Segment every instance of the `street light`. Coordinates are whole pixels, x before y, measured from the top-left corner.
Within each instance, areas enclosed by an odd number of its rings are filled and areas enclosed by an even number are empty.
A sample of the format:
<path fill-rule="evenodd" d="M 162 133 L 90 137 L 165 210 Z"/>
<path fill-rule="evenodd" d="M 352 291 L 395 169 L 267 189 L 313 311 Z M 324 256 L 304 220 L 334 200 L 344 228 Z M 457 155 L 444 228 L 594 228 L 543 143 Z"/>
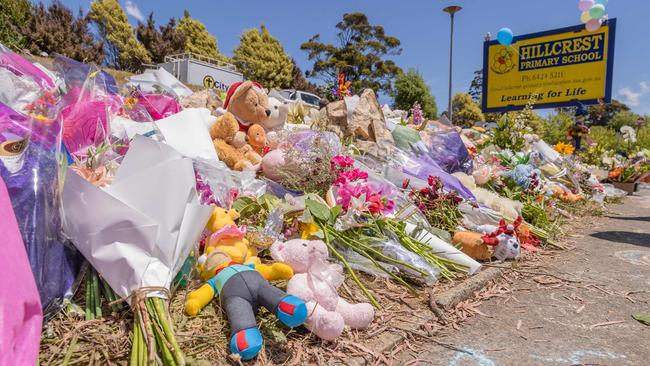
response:
<path fill-rule="evenodd" d="M 453 125 L 452 108 L 452 74 L 453 52 L 453 44 L 454 22 L 454 16 L 458 11 L 462 10 L 462 7 L 453 5 L 453 6 L 444 7 L 443 11 L 450 14 L 451 21 L 450 44 L 450 51 L 449 74 L 449 90 L 448 97 L 449 95 L 448 106 L 448 115 L 450 123 Z"/>

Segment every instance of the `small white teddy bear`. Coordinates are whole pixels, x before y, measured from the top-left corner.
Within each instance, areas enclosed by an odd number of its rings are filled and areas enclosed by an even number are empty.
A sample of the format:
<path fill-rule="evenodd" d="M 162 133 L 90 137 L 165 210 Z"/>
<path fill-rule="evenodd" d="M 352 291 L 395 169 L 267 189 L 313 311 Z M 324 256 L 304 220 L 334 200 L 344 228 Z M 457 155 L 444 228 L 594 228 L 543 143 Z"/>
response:
<path fill-rule="evenodd" d="M 277 135 L 283 129 L 288 117 L 289 111 L 288 105 L 273 97 L 269 97 L 268 102 L 270 113 L 269 117 L 261 123 L 266 132 L 267 142 L 269 146 L 272 150 L 276 148 L 279 143 L 279 139 Z"/>

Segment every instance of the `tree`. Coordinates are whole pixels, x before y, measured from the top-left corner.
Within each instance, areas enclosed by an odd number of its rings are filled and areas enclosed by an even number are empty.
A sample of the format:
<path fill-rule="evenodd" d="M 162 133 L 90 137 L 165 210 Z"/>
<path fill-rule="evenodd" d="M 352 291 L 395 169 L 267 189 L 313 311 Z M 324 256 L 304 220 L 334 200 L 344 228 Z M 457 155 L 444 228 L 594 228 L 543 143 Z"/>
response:
<path fill-rule="evenodd" d="M 606 103 L 590 106 L 588 109 L 590 121 L 593 125 L 600 125 L 604 126 L 608 125 L 614 116 L 615 115 L 620 112 L 628 111 L 631 109 L 626 105 L 617 100 L 613 100 L 608 104 L 604 104 Z"/>
<path fill-rule="evenodd" d="M 472 127 L 476 122 L 486 120 L 477 102 L 474 102 L 469 94 L 465 93 L 457 93 L 452 99 L 452 109 L 453 113 L 452 117 L 454 125 L 466 127 Z"/>
<path fill-rule="evenodd" d="M 303 91 L 309 92 L 318 95 L 324 95 L 323 91 L 316 85 L 306 79 L 301 69 L 297 65 L 294 59 L 291 59 L 293 66 L 291 81 L 289 85 L 290 88 Z"/>
<path fill-rule="evenodd" d="M 25 38 L 21 31 L 30 19 L 30 13 L 31 5 L 28 0 L 12 0 L 6 1 L 0 1 L 0 43 L 18 50 L 23 47 L 25 43 Z"/>
<path fill-rule="evenodd" d="M 137 41 L 133 29 L 129 23 L 126 15 L 117 0 L 95 0 L 91 3 L 89 17 L 97 25 L 100 35 L 105 41 L 105 48 L 109 64 L 119 69 L 134 71 L 141 69 L 143 63 L 150 63 L 151 60 L 147 51 L 142 44 Z"/>
<path fill-rule="evenodd" d="M 216 37 L 209 33 L 204 24 L 198 20 L 191 17 L 189 12 L 185 10 L 184 15 L 179 21 L 177 28 L 180 31 L 184 33 L 186 37 L 185 48 L 185 52 L 188 52 L 210 57 L 225 62 L 229 61 L 228 58 L 220 54 Z"/>
<path fill-rule="evenodd" d="M 100 64 L 104 61 L 103 42 L 96 42 L 89 29 L 90 19 L 80 11 L 76 18 L 70 9 L 65 6 L 61 1 L 55 0 L 46 8 L 42 2 L 32 8 L 32 15 L 24 30 L 27 40 L 26 47 L 34 54 L 45 52 L 49 54 L 57 53 L 82 62 Z"/>
<path fill-rule="evenodd" d="M 319 78 L 329 85 L 335 82 L 340 71 L 344 69 L 351 82 L 352 90 L 359 92 L 363 89 L 369 88 L 391 94 L 393 90 L 392 82 L 401 70 L 392 60 L 387 60 L 386 56 L 392 56 L 401 54 L 400 42 L 397 38 L 386 35 L 383 26 L 374 26 L 370 24 L 366 15 L 362 13 L 346 13 L 336 27 L 339 31 L 337 35 L 338 45 L 322 43 L 318 33 L 301 45 L 301 49 L 308 52 L 308 59 L 314 62 L 312 69 L 307 72 L 307 76 Z"/>
<path fill-rule="evenodd" d="M 437 119 L 437 106 L 434 98 L 432 95 L 429 87 L 420 73 L 414 69 L 410 69 L 405 73 L 400 73 L 395 82 L 395 91 L 394 104 L 397 109 L 408 110 L 417 102 L 421 105 L 423 113 L 426 118 L 433 119 Z"/>
<path fill-rule="evenodd" d="M 293 69 L 294 65 L 279 41 L 269 33 L 268 29 L 262 24 L 259 31 L 255 28 L 246 30 L 241 37 L 239 46 L 234 51 L 233 62 L 246 78 L 259 82 L 266 88 L 286 88 L 291 82 Z"/>
<path fill-rule="evenodd" d="M 480 104 L 482 101 L 483 76 L 483 69 L 478 70 L 474 71 L 474 77 L 470 85 L 469 91 L 469 95 L 471 96 L 473 101 Z"/>
<path fill-rule="evenodd" d="M 174 18 L 170 19 L 167 25 L 157 28 L 153 16 L 153 12 L 148 16 L 146 24 L 139 23 L 136 32 L 137 38 L 143 45 L 147 51 L 153 63 L 163 63 L 165 56 L 184 52 L 186 37 L 184 33 L 176 29 L 176 22 Z"/>

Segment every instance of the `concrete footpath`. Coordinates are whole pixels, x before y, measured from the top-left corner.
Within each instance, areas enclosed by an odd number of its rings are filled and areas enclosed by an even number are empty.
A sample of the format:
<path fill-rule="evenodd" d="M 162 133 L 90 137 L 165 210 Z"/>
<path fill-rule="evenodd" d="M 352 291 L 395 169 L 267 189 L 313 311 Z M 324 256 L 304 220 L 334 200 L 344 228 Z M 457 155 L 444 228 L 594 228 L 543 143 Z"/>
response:
<path fill-rule="evenodd" d="M 554 276 L 542 276 L 530 273 L 507 284 L 507 290 L 485 301 L 479 308 L 480 313 L 463 323 L 459 330 L 436 337 L 437 341 L 454 346 L 456 350 L 442 347 L 434 343 L 426 344 L 424 352 L 415 353 L 411 351 L 400 354 L 395 364 L 410 365 L 488 366 L 503 365 L 650 365 L 650 327 L 633 319 L 631 315 L 640 312 L 650 315 L 650 192 L 645 190 L 638 196 L 625 198 L 624 204 L 610 207 L 611 213 L 587 222 L 582 228 L 568 234 L 568 241 L 575 247 L 543 262 L 540 268 Z"/>

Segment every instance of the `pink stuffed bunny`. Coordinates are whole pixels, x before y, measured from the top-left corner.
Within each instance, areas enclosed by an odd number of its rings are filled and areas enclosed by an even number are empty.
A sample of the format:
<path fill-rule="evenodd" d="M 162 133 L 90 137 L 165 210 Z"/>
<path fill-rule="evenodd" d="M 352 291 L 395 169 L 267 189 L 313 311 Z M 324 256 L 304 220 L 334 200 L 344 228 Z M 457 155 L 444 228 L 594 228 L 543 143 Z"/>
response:
<path fill-rule="evenodd" d="M 293 268 L 295 274 L 287 284 L 287 293 L 304 299 L 307 305 L 309 316 L 305 324 L 306 327 L 320 338 L 326 340 L 333 340 L 342 334 L 345 325 L 355 329 L 364 329 L 374 320 L 374 309 L 370 303 L 351 304 L 338 296 L 337 289 L 343 282 L 342 266 L 335 264 L 329 264 L 327 260 L 329 256 L 327 246 L 321 240 L 309 240 L 295 239 L 284 242 L 277 241 L 271 247 L 271 254 L 274 260 L 284 262 Z"/>

